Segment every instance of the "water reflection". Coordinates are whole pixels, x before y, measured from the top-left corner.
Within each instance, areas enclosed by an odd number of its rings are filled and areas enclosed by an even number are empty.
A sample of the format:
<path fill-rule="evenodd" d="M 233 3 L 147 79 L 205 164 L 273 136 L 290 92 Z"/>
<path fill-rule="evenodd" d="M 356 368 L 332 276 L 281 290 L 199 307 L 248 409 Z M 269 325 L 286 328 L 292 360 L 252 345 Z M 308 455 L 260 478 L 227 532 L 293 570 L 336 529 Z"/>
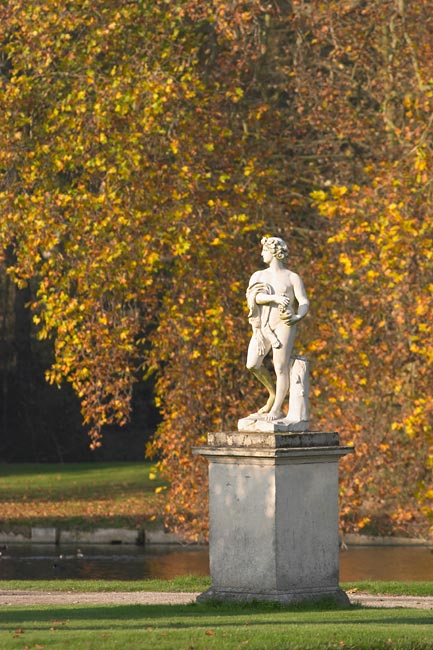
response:
<path fill-rule="evenodd" d="M 96 579 L 119 580 L 168 579 L 181 575 L 209 575 L 208 547 L 154 545 L 147 547 L 102 545 L 77 547 L 73 545 L 60 545 L 62 546 L 29 544 L 30 545 L 10 545 L 2 551 L 0 559 L 0 579 L 23 579 L 30 580 L 53 579 Z"/>
<path fill-rule="evenodd" d="M 11 545 L 4 549 L 0 558 L 0 579 L 25 579 L 30 580 L 53 579 L 95 579 L 118 580 L 168 579 L 187 574 L 209 575 L 208 547 L 204 546 L 115 546 L 111 545 L 83 546 L 79 549 L 73 545 L 58 546 L 29 544 L 30 545 Z M 365 580 L 433 580 L 433 554 L 430 548 L 422 547 L 362 547 L 351 546 L 340 554 L 340 578 L 342 582 Z"/>
<path fill-rule="evenodd" d="M 432 549 L 425 547 L 400 546 L 396 547 L 352 546 L 340 553 L 340 581 L 345 582 L 364 580 L 381 580 L 414 581 L 433 580 L 433 556 Z"/>

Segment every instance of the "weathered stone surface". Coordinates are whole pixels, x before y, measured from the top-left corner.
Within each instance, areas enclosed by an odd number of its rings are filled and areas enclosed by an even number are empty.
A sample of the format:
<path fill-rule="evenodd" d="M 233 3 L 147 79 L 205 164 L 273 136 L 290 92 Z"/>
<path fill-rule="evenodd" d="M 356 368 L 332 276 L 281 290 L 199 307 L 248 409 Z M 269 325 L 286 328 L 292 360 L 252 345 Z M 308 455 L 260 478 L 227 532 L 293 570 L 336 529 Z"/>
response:
<path fill-rule="evenodd" d="M 339 446 L 337 433 L 313 432 L 306 434 L 272 434 L 236 432 L 209 433 L 208 446 L 193 450 L 209 459 L 210 520 L 210 566 L 212 586 L 201 598 L 227 600 L 270 600 L 287 603 L 330 596 L 344 602 L 344 595 L 339 588 L 338 485 L 338 459 L 354 449 Z"/>
<path fill-rule="evenodd" d="M 21 532 L 4 531 L 0 531 L 0 543 L 3 544 L 28 543 L 31 541 L 31 530 L 26 528 Z"/>
<path fill-rule="evenodd" d="M 148 531 L 143 528 L 136 529 L 118 528 L 96 528 L 91 530 L 50 528 L 42 527 L 22 527 L 22 532 L 0 531 L 0 544 L 26 544 L 31 543 L 46 544 L 73 544 L 78 543 L 82 545 L 87 544 L 117 544 L 130 545 L 155 544 L 181 544 L 185 541 L 177 534 L 165 531 L 163 527 L 151 526 Z"/>
<path fill-rule="evenodd" d="M 31 527 L 31 541 L 35 543 L 43 543 L 56 544 L 58 540 L 57 528 L 53 527 Z"/>
<path fill-rule="evenodd" d="M 248 602 L 258 601 L 269 602 L 277 602 L 284 605 L 294 604 L 305 601 L 315 601 L 327 598 L 332 599 L 337 603 L 342 605 L 349 606 L 350 602 L 349 598 L 345 592 L 339 588 L 330 590 L 329 592 L 322 589 L 316 590 L 312 589 L 310 590 L 306 589 L 297 591 L 293 590 L 289 591 L 275 591 L 269 592 L 263 591 L 249 592 L 229 590 L 225 590 L 212 587 L 196 597 L 197 602 L 204 602 L 212 600 L 217 601 Z"/>
<path fill-rule="evenodd" d="M 59 533 L 59 541 L 61 544 L 68 543 L 93 544 L 143 544 L 143 531 L 139 529 L 135 530 L 127 529 L 105 528 L 103 529 L 95 529 L 90 531 L 78 530 L 61 530 Z"/>
<path fill-rule="evenodd" d="M 302 433 L 282 433 L 254 431 L 249 432 L 243 431 L 231 431 L 227 432 L 214 432 L 208 433 L 208 446 L 221 447 L 271 448 L 273 449 L 335 446 L 339 446 L 339 435 L 335 432 L 316 432 L 310 431 Z"/>

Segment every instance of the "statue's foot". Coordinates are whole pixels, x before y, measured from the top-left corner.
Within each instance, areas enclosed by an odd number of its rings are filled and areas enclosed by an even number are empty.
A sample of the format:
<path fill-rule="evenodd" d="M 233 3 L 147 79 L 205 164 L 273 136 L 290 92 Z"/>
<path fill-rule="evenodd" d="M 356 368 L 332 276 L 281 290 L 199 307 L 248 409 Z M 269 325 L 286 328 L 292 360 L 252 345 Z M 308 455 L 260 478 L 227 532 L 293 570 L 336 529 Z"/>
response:
<path fill-rule="evenodd" d="M 284 413 L 281 411 L 273 411 L 271 410 L 270 412 L 266 414 L 264 418 L 265 420 L 270 422 L 276 420 L 278 420 L 284 418 Z"/>

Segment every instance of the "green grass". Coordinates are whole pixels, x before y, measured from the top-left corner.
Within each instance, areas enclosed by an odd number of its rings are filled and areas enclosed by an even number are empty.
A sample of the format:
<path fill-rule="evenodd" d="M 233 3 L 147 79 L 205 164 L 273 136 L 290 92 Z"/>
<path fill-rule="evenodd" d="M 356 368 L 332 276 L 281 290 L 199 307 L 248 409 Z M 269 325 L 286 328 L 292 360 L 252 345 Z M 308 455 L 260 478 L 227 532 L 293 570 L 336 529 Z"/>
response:
<path fill-rule="evenodd" d="M 65 528 L 90 528 L 99 526 L 114 527 L 137 527 L 148 521 L 159 517 L 163 509 L 165 493 L 155 494 L 155 488 L 163 487 L 163 482 L 157 478 L 152 481 L 150 477 L 152 464 L 144 462 L 135 462 L 44 464 L 5 464 L 0 466 L 0 527 L 5 530 L 15 530 L 21 526 L 55 526 Z"/>
<path fill-rule="evenodd" d="M 53 592 L 114 592 L 118 591 L 135 592 L 143 591 L 158 592 L 200 592 L 206 590 L 210 585 L 210 578 L 206 577 L 190 575 L 176 577 L 169 580 L 155 579 L 131 581 L 83 580 L 43 580 L 39 581 L 23 580 L 16 580 L 0 581 L 0 590 L 14 590 L 42 592 L 46 591 Z"/>
<path fill-rule="evenodd" d="M 210 586 L 210 577 L 187 575 L 168 580 L 161 580 L 157 579 L 134 581 L 78 580 L 50 580 L 32 581 L 26 580 L 0 581 L 0 590 L 7 590 L 85 592 L 147 591 L 156 592 L 202 592 Z M 343 590 L 355 592 L 367 592 L 371 594 L 398 595 L 404 595 L 421 597 L 426 596 L 433 596 L 433 582 L 429 581 L 423 582 L 381 582 L 364 581 L 360 582 L 342 583 Z"/>
<path fill-rule="evenodd" d="M 0 613 L 0 650 L 44 649 L 99 650 L 102 643 L 105 650 L 120 650 L 132 648 L 158 650 L 229 650 L 246 648 L 260 650 L 433 650 L 433 612 L 405 608 L 389 609 L 355 607 L 345 610 L 325 602 L 286 607 L 270 604 L 199 604 L 180 606 L 150 605 L 22 606 L 4 607 Z M 209 586 L 210 578 L 183 576 L 172 580 L 122 581 L 7 581 L 0 584 L 0 588 L 40 591 L 187 591 L 203 591 Z M 343 588 L 382 594 L 389 593 L 401 595 L 433 595 L 433 582 L 360 582 L 342 584 Z"/>
<path fill-rule="evenodd" d="M 29 464 L 25 463 L 0 465 L 0 500 L 8 500 L 25 501 L 31 498 L 47 500 L 51 499 L 82 498 L 92 499 L 99 496 L 105 496 L 108 487 L 112 495 L 123 494 L 125 490 L 136 492 L 143 489 L 153 491 L 155 487 L 162 483 L 149 480 L 149 472 L 152 464 L 144 462 L 79 463 L 57 464 Z"/>
<path fill-rule="evenodd" d="M 408 609 L 386 610 L 372 608 L 330 609 L 324 610 L 317 607 L 282 608 L 270 605 L 228 605 L 194 604 L 183 606 L 128 606 L 89 606 L 13 607 L 3 608 L 0 614 L 0 646 L 1 650 L 32 649 L 105 650 L 151 649 L 156 650 L 232 650 L 236 649 L 273 650 L 433 650 L 432 628 L 433 618 L 430 611 Z"/>
<path fill-rule="evenodd" d="M 348 591 L 352 590 L 354 591 L 367 592 L 373 595 L 402 595 L 422 597 L 429 596 L 433 597 L 433 581 L 358 581 L 360 582 L 343 583 L 342 588 Z"/>

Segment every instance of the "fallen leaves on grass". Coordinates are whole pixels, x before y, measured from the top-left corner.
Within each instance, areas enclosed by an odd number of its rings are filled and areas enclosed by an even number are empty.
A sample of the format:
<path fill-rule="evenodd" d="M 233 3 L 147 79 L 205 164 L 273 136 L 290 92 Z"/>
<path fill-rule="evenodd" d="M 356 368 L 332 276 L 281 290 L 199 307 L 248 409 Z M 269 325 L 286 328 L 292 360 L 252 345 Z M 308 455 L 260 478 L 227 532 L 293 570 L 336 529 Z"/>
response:
<path fill-rule="evenodd" d="M 26 523 L 30 520 L 67 520 L 73 518 L 89 520 L 96 523 L 105 519 L 116 517 L 128 520 L 133 525 L 142 525 L 143 521 L 157 518 L 163 510 L 166 499 L 166 495 L 162 494 L 143 497 L 135 496 L 116 497 L 115 499 L 103 498 L 91 500 L 74 499 L 59 501 L 54 500 L 42 502 L 36 499 L 23 502 L 2 502 L 2 518 L 13 524 Z"/>

